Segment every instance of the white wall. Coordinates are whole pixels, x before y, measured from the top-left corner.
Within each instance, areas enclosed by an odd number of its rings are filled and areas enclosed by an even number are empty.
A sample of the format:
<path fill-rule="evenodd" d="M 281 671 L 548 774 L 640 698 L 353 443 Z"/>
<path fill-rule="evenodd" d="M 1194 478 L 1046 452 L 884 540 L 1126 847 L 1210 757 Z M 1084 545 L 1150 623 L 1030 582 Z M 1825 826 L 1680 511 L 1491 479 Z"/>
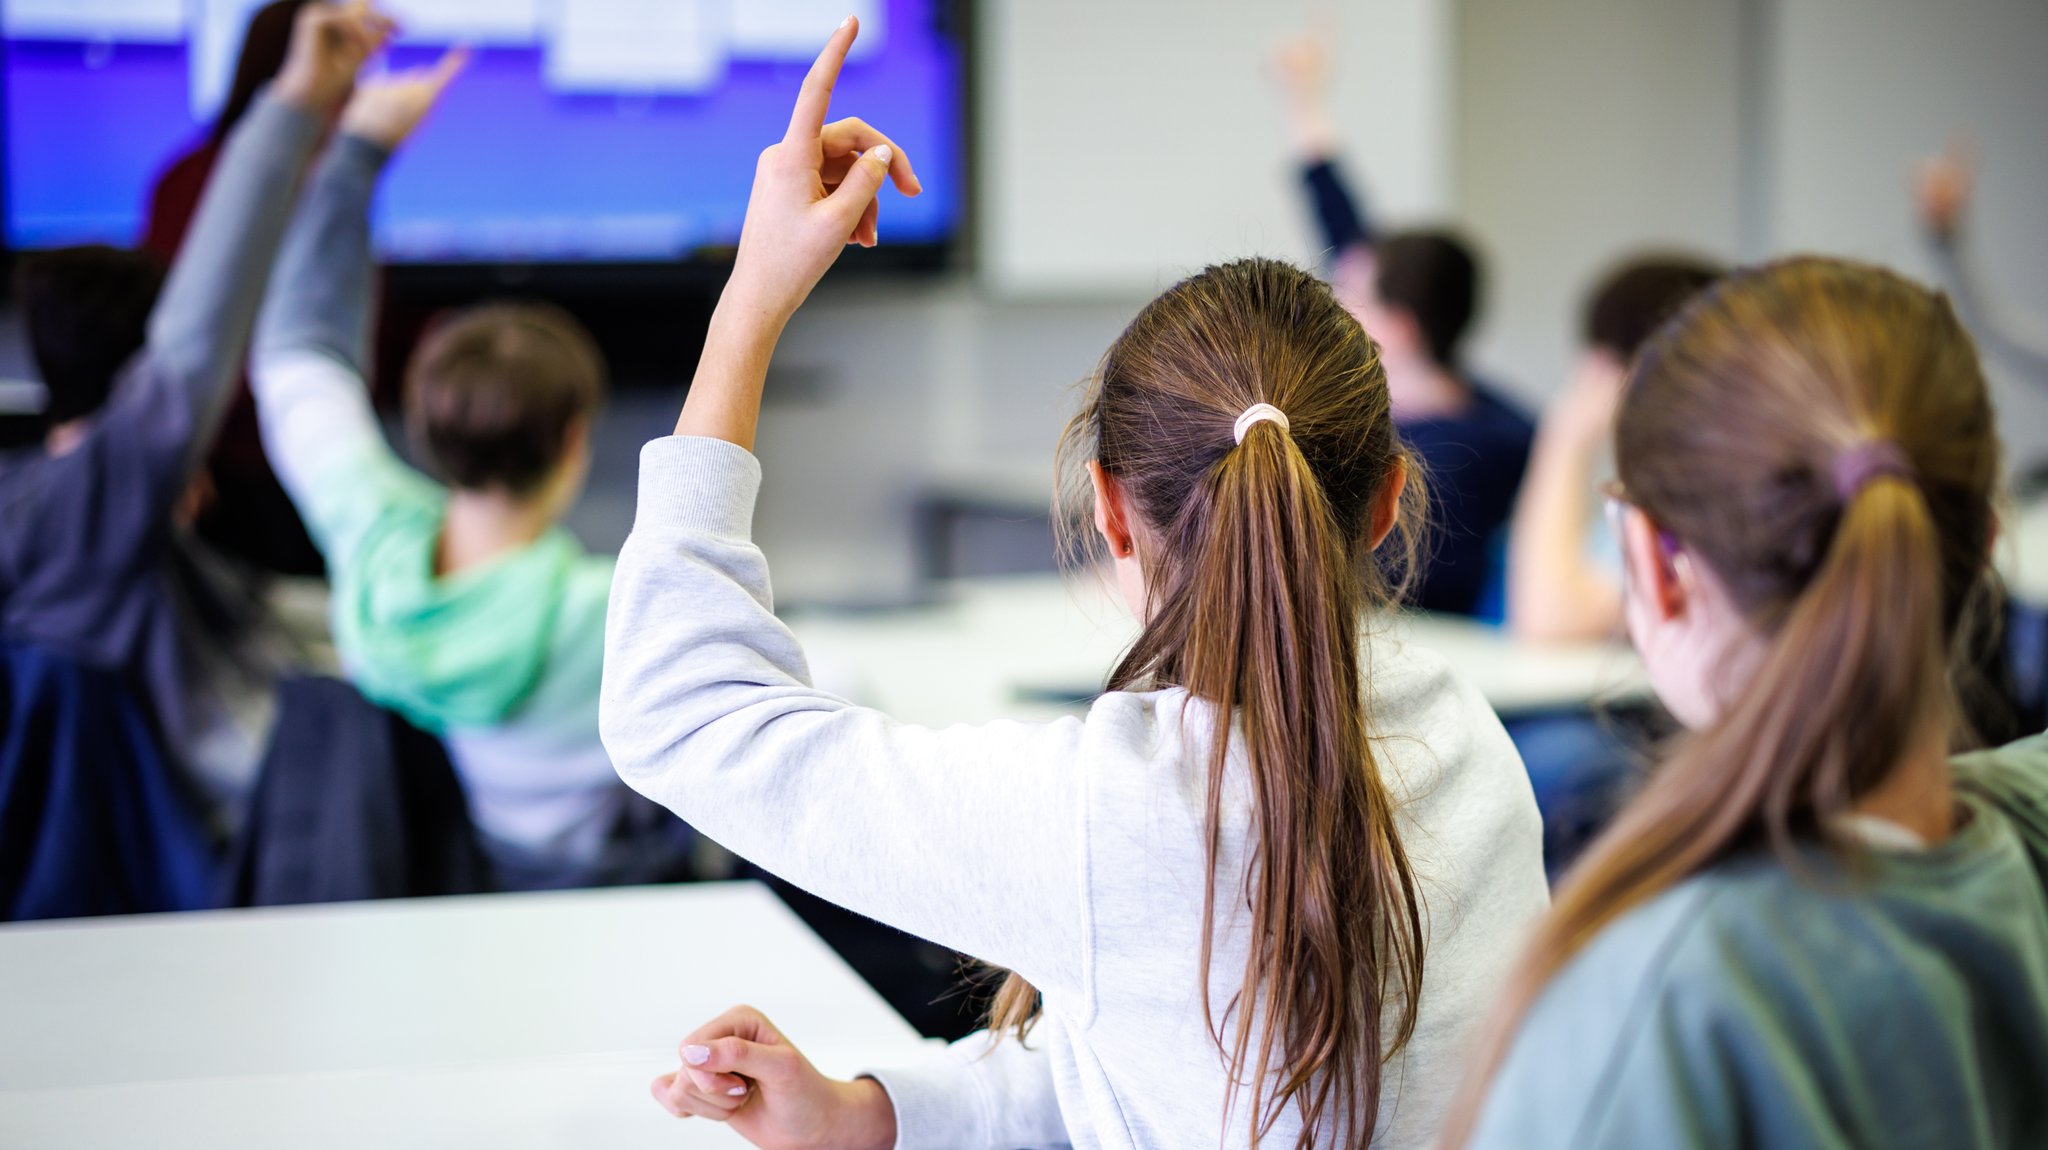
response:
<path fill-rule="evenodd" d="M 981 212 L 977 233 L 984 283 L 1005 294 L 1149 294 L 1210 261 L 1255 253 L 1309 260 L 1314 251 L 1301 224 L 1300 194 L 1277 100 L 1266 77 L 1267 56 L 1282 36 L 1310 26 L 1310 0 L 987 0 L 979 6 Z M 1338 16 L 1336 95 L 1352 150 L 1374 157 L 1371 188 L 1376 205 L 1396 214 L 1443 210 L 1450 200 L 1451 0 L 1351 0 Z"/>
<path fill-rule="evenodd" d="M 1878 261 L 1925 278 L 1934 272 L 1915 225 L 1907 181 L 1914 160 L 1938 151 L 1955 132 L 1973 136 L 1981 152 L 1980 186 L 1968 238 L 1987 287 L 2009 307 L 2048 318 L 2048 61 L 2048 4 L 2038 0 L 1776 0 L 1771 7 L 1769 78 L 1773 111 L 1766 147 L 1771 206 L 1770 239 L 1779 250 L 1816 250 Z M 1995 360 L 1990 365 L 2009 453 L 2016 467 L 2048 462 L 2048 379 L 2022 379 Z"/>
<path fill-rule="evenodd" d="M 1635 0 L 1461 0 L 1456 20 L 1458 216 L 1484 250 L 1490 283 L 1472 353 L 1484 371 L 1535 409 L 1561 384 L 1576 346 L 1582 295 L 1609 262 L 1643 246 L 1676 247 L 1733 260 L 1740 245 L 1740 0 L 1645 4 Z"/>

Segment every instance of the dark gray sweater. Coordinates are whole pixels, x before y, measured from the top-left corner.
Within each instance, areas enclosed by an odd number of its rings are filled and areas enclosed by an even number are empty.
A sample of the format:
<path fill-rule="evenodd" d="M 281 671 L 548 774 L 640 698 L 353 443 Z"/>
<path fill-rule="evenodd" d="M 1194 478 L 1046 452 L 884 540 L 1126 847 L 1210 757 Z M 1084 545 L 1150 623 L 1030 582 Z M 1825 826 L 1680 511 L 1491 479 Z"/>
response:
<path fill-rule="evenodd" d="M 322 132 L 317 119 L 267 94 L 259 99 L 230 137 L 149 324 L 146 346 L 125 369 L 110 399 L 81 443 L 59 456 L 34 449 L 0 461 L 0 629 L 10 641 L 40 644 L 133 676 L 152 704 L 170 746 L 219 799 L 248 776 L 268 734 L 270 668 L 258 651 L 257 607 L 250 592 L 194 548 L 174 521 L 174 510 L 216 431 L 236 380 L 299 177 Z"/>

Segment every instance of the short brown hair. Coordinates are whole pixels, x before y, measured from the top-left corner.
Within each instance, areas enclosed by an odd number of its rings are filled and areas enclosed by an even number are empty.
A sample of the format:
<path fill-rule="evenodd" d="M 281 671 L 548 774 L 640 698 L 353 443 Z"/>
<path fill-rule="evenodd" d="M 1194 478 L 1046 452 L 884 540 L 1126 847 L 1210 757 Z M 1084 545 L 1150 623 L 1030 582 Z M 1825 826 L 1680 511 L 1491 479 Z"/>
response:
<path fill-rule="evenodd" d="M 1605 349 L 1623 361 L 1630 360 L 1645 341 L 1695 295 L 1725 274 L 1725 269 L 1704 259 L 1683 255 L 1648 255 L 1635 257 L 1608 270 L 1589 295 L 1583 313 L 1582 335 L 1585 345 Z"/>
<path fill-rule="evenodd" d="M 445 482 L 460 489 L 502 489 L 514 495 L 527 495 L 542 484 L 564 456 L 570 424 L 596 410 L 606 389 L 603 358 L 589 332 L 564 310 L 545 304 L 497 302 L 457 312 L 433 325 L 412 358 L 407 372 L 406 421 L 411 440 L 429 468 Z"/>

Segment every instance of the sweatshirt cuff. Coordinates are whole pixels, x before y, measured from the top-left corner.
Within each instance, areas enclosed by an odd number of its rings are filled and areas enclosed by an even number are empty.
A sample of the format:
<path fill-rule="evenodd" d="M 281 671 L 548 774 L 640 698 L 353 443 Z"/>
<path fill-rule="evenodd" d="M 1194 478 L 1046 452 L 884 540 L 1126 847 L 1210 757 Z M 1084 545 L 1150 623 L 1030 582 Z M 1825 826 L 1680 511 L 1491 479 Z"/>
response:
<path fill-rule="evenodd" d="M 693 436 L 667 436 L 643 446 L 634 532 L 697 534 L 742 541 L 750 541 L 753 515 L 761 478 L 759 459 L 745 449 L 721 439 Z"/>
<path fill-rule="evenodd" d="M 986 1116 L 971 1076 L 950 1047 L 915 1066 L 866 1071 L 861 1074 L 880 1083 L 889 1097 L 894 1111 L 897 1133 L 894 1150 L 955 1150 L 987 1144 Z"/>
<path fill-rule="evenodd" d="M 373 178 L 379 175 L 392 156 L 392 151 L 380 144 L 351 133 L 341 134 L 330 149 L 330 162 L 348 171 Z"/>

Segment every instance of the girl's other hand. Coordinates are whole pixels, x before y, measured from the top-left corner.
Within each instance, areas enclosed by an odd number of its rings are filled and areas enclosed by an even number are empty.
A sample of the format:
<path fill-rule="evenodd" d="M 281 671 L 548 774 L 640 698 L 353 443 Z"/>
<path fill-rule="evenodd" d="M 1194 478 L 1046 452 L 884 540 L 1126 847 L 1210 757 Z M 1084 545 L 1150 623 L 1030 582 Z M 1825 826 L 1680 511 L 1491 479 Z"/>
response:
<path fill-rule="evenodd" d="M 756 1009 L 738 1005 L 690 1035 L 680 1047 L 681 1069 L 654 1079 L 650 1091 L 665 1110 L 678 1117 L 704 1117 L 725 1123 L 762 1150 L 809 1150 L 826 1146 L 839 1150 L 888 1150 L 897 1138 L 893 1106 L 881 1086 L 872 1080 L 841 1081 L 825 1077 Z"/>
<path fill-rule="evenodd" d="M 728 293 L 743 301 L 749 312 L 780 323 L 793 314 L 849 242 L 871 247 L 878 241 L 876 196 L 887 178 L 906 196 L 922 190 L 908 158 L 889 138 L 857 118 L 826 124 L 833 88 L 858 31 L 858 22 L 850 16 L 833 35 L 805 78 L 784 139 L 766 149 L 760 157 Z"/>

